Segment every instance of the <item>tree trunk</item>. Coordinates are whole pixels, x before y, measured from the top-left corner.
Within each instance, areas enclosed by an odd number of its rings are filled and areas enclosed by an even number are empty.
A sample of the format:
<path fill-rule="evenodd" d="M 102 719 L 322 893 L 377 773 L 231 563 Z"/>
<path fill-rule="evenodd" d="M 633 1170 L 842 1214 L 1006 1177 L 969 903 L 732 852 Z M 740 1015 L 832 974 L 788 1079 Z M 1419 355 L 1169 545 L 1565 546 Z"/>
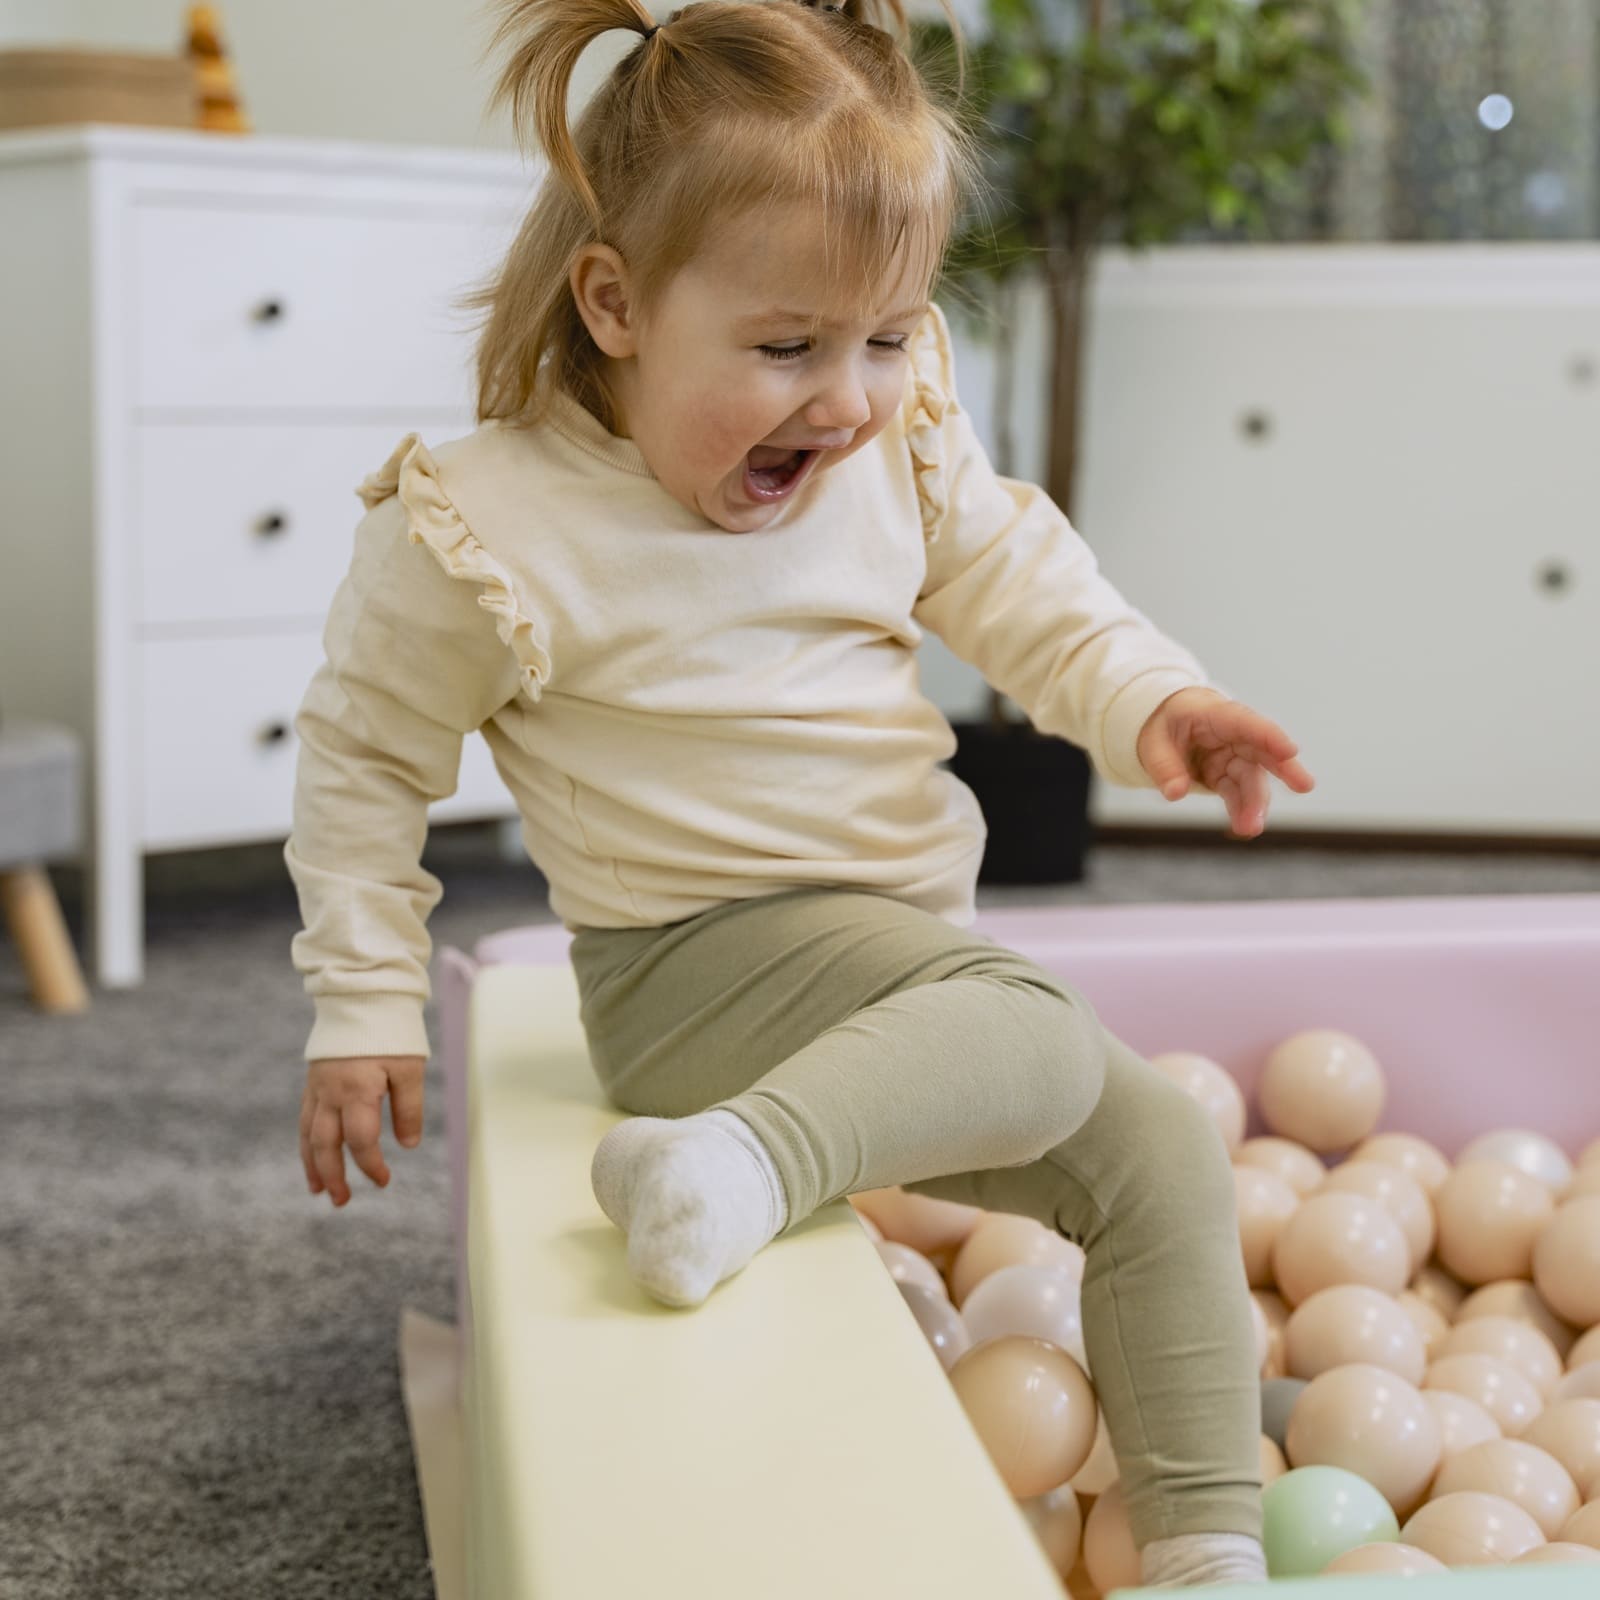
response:
<path fill-rule="evenodd" d="M 1073 515 L 1078 474 L 1081 427 L 1083 359 L 1086 347 L 1092 253 L 1089 247 L 1073 243 L 1061 248 L 1046 249 L 1044 260 L 1054 339 L 1051 380 L 1051 418 L 1046 490 L 1069 518 Z"/>
<path fill-rule="evenodd" d="M 1018 299 L 1013 278 L 1000 281 L 995 290 L 998 314 L 995 327 L 995 362 L 994 401 L 996 446 L 995 467 L 1002 476 L 1015 476 L 1015 455 L 1013 421 L 1013 394 L 1015 379 L 1015 317 Z"/>
<path fill-rule="evenodd" d="M 1082 407 L 1083 356 L 1086 347 L 1092 247 L 1053 239 L 1042 253 L 1053 334 L 1050 389 L 1051 405 L 1045 490 L 1070 519 L 1077 483 Z M 1000 330 L 997 336 L 997 471 L 1012 476 L 1009 392 L 1014 382 L 1014 318 L 1018 298 L 1004 285 L 1000 290 Z M 991 688 L 989 694 L 989 722 L 998 728 L 1017 720 L 1008 714 L 1003 695 Z"/>
<path fill-rule="evenodd" d="M 993 385 L 996 447 L 994 466 L 1001 476 L 1015 475 L 1015 459 L 1013 417 L 1013 394 L 1015 383 L 1015 318 L 1018 300 L 1013 279 L 1003 279 L 994 285 L 993 294 L 996 311 L 994 339 L 995 360 Z M 988 723 L 996 729 L 1011 726 L 1016 720 L 1007 712 L 1005 697 L 990 685 L 987 692 Z"/>

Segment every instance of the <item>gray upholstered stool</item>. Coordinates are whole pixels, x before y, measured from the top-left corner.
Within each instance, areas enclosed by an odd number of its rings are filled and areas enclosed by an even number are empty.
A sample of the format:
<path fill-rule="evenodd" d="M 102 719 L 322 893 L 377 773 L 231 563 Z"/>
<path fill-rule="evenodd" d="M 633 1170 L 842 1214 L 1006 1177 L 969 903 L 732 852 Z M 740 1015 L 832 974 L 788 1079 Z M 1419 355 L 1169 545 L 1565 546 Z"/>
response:
<path fill-rule="evenodd" d="M 45 1010 L 55 1012 L 81 1011 L 88 1005 L 88 990 L 44 862 L 78 852 L 82 841 L 81 752 L 77 735 L 64 728 L 39 722 L 0 723 L 0 903 L 26 973 L 34 1000 Z"/>

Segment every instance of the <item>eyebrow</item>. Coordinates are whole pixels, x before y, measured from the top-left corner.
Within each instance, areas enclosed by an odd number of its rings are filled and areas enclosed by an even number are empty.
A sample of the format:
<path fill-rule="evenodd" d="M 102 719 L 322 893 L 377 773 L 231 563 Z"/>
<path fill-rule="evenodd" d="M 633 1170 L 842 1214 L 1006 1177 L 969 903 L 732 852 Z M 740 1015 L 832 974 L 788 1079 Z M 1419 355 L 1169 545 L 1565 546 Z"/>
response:
<path fill-rule="evenodd" d="M 810 313 L 774 307 L 746 315 L 738 319 L 736 326 L 741 328 L 774 323 L 796 323 L 809 326 L 813 324 L 836 330 L 842 330 L 845 325 L 837 322 L 817 319 Z M 930 303 L 925 302 L 888 313 L 882 320 L 886 322 L 921 316 L 930 309 Z"/>

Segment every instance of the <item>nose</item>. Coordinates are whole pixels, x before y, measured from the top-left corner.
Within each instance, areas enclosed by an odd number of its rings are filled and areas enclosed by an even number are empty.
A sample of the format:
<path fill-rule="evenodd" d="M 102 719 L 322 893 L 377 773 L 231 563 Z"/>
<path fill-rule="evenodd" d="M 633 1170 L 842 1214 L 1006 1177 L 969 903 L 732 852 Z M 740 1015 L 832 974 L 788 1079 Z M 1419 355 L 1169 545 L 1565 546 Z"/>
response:
<path fill-rule="evenodd" d="M 825 448 L 839 448 L 849 443 L 855 432 L 871 420 L 871 405 L 864 387 L 852 371 L 834 378 L 804 409 L 808 426 L 820 430 L 833 428 L 840 436 Z"/>

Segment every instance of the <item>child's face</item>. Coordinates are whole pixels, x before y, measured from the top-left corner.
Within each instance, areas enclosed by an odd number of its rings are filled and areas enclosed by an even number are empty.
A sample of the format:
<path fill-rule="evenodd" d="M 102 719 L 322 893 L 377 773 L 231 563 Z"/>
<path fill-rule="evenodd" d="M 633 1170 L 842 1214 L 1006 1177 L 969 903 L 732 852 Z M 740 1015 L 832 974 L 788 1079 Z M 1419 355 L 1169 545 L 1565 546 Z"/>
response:
<path fill-rule="evenodd" d="M 926 310 L 928 273 L 910 262 L 878 295 L 871 318 L 849 321 L 841 310 L 820 303 L 811 285 L 821 281 L 818 225 L 800 215 L 786 224 L 751 224 L 725 236 L 675 277 L 653 317 L 642 323 L 628 313 L 629 279 L 620 255 L 605 245 L 589 245 L 572 268 L 572 286 L 581 314 L 607 359 L 607 373 L 622 416 L 617 432 L 634 439 L 663 487 L 679 502 L 730 533 L 759 532 L 807 497 L 817 477 L 867 445 L 893 419 L 902 398 L 908 360 L 903 348 Z M 760 500 L 747 473 L 747 457 L 757 445 L 812 449 L 794 486 L 778 500 Z M 766 316 L 774 307 L 840 322 L 809 333 L 805 322 Z"/>

